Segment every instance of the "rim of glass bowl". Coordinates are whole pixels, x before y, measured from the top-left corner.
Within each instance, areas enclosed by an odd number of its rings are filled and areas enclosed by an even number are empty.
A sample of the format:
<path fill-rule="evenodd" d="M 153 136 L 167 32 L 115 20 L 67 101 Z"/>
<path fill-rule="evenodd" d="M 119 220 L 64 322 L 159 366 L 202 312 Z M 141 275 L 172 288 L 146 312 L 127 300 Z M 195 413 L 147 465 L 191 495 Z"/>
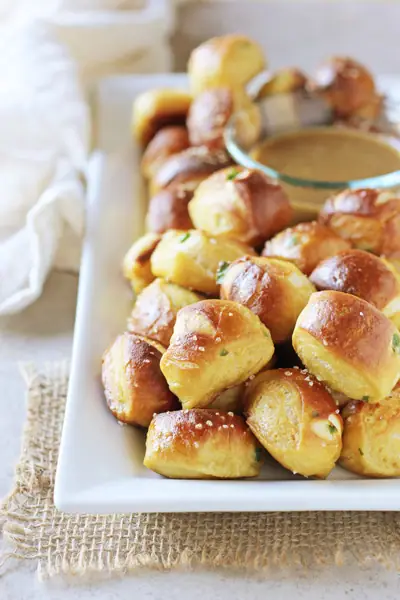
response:
<path fill-rule="evenodd" d="M 224 131 L 224 139 L 227 150 L 234 160 L 240 165 L 247 168 L 258 169 L 262 171 L 267 175 L 277 180 L 294 186 L 306 188 L 339 190 L 348 188 L 352 189 L 363 188 L 388 188 L 400 186 L 400 170 L 395 171 L 381 175 L 362 179 L 357 179 L 342 181 L 329 181 L 309 179 L 290 176 L 265 165 L 252 158 L 249 153 L 238 144 L 235 138 L 235 125 L 234 125 L 236 114 L 233 114 L 227 124 Z M 400 149 L 400 140 L 391 135 L 385 138 L 390 137 Z"/>

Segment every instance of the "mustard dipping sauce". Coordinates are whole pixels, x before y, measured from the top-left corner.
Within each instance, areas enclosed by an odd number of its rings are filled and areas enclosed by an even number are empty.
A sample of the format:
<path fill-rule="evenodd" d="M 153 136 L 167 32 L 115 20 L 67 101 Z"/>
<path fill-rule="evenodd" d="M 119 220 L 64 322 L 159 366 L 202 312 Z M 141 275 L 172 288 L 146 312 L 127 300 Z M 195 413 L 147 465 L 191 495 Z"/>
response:
<path fill-rule="evenodd" d="M 369 178 L 400 170 L 400 150 L 377 135 L 344 128 L 324 127 L 315 127 L 273 136 L 260 143 L 252 152 L 252 157 L 259 162 L 281 173 L 294 177 L 319 181 L 336 182 Z M 302 214 L 301 218 L 313 218 L 320 205 L 331 195 L 340 190 L 318 189 L 295 186 L 281 182 L 297 212 L 304 210 L 306 214 Z M 296 215 L 298 221 L 301 215 Z"/>

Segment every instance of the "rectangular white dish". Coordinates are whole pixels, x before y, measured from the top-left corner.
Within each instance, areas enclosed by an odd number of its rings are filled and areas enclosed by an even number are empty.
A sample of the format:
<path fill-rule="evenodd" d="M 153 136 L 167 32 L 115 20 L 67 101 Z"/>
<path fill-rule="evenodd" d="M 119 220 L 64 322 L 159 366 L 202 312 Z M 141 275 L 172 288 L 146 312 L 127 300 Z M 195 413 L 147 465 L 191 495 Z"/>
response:
<path fill-rule="evenodd" d="M 101 357 L 104 350 L 123 329 L 132 304 L 129 287 L 122 277 L 120 268 L 122 257 L 132 242 L 142 233 L 146 202 L 143 184 L 139 171 L 140 150 L 131 140 L 129 125 L 132 101 L 137 94 L 149 88 L 170 86 L 185 87 L 186 81 L 183 75 L 127 76 L 107 79 L 101 84 L 96 97 L 97 151 L 91 162 L 88 181 L 87 227 L 82 260 L 70 382 L 55 488 L 55 503 L 58 508 L 68 512 L 99 513 L 136 512 L 362 510 L 400 510 L 400 480 L 371 480 L 359 478 L 337 467 L 326 481 L 315 481 L 293 476 L 271 460 L 264 468 L 259 479 L 235 481 L 197 481 L 165 479 L 146 469 L 143 464 L 145 434 L 137 429 L 119 425 L 106 407 L 100 380 Z M 400 78 L 384 77 L 379 79 L 382 88 L 400 88 Z"/>

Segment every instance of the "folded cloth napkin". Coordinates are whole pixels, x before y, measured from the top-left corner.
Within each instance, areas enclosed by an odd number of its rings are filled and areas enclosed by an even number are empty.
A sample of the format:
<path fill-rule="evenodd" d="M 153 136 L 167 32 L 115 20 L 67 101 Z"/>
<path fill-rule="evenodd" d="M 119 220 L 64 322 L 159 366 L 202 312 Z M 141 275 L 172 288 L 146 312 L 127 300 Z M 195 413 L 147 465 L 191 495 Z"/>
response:
<path fill-rule="evenodd" d="M 173 26 L 173 13 L 171 0 L 86 0 L 82 3 L 75 0 L 42 0 L 34 3 L 17 2 L 9 12 L 2 8 L 7 17 L 0 33 L 0 315 L 20 311 L 35 300 L 41 293 L 47 274 L 52 267 L 76 270 L 79 266 L 80 245 L 84 227 L 84 176 L 90 148 L 90 112 L 86 98 L 87 89 L 99 76 L 123 72 L 153 72 L 171 70 L 171 55 L 167 40 Z"/>

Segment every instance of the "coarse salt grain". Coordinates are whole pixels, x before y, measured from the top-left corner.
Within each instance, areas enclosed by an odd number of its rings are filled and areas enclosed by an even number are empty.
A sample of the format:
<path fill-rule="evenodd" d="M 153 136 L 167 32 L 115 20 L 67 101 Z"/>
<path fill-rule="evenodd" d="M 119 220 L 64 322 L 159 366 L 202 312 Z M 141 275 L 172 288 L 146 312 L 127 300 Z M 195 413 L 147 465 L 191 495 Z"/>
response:
<path fill-rule="evenodd" d="M 213 424 L 211 420 L 208 420 L 207 419 L 206 424 L 211 427 Z"/>
<path fill-rule="evenodd" d="M 312 381 L 309 381 L 309 385 L 311 388 L 314 384 Z"/>
<path fill-rule="evenodd" d="M 234 424 L 231 424 L 230 427 L 233 428 L 234 428 Z"/>
<path fill-rule="evenodd" d="M 292 376 L 292 372 L 288 371 L 285 371 L 285 376 Z"/>
<path fill-rule="evenodd" d="M 328 342 L 324 339 L 322 342 L 324 346 L 327 346 L 328 344 Z"/>
<path fill-rule="evenodd" d="M 205 350 L 206 349 L 202 346 L 200 346 L 198 347 L 199 351 L 204 352 Z"/>
<path fill-rule="evenodd" d="M 194 443 L 194 447 L 198 448 L 199 446 L 199 444 L 196 440 Z"/>
<path fill-rule="evenodd" d="M 197 423 L 195 426 L 196 429 L 202 429 L 203 427 L 204 426 L 200 423 Z"/>
<path fill-rule="evenodd" d="M 228 414 L 231 418 L 232 417 L 234 416 L 234 413 L 231 411 L 229 411 Z"/>
<path fill-rule="evenodd" d="M 222 427 L 226 429 L 227 427 L 228 429 L 228 425 L 227 424 L 223 424 Z"/>

